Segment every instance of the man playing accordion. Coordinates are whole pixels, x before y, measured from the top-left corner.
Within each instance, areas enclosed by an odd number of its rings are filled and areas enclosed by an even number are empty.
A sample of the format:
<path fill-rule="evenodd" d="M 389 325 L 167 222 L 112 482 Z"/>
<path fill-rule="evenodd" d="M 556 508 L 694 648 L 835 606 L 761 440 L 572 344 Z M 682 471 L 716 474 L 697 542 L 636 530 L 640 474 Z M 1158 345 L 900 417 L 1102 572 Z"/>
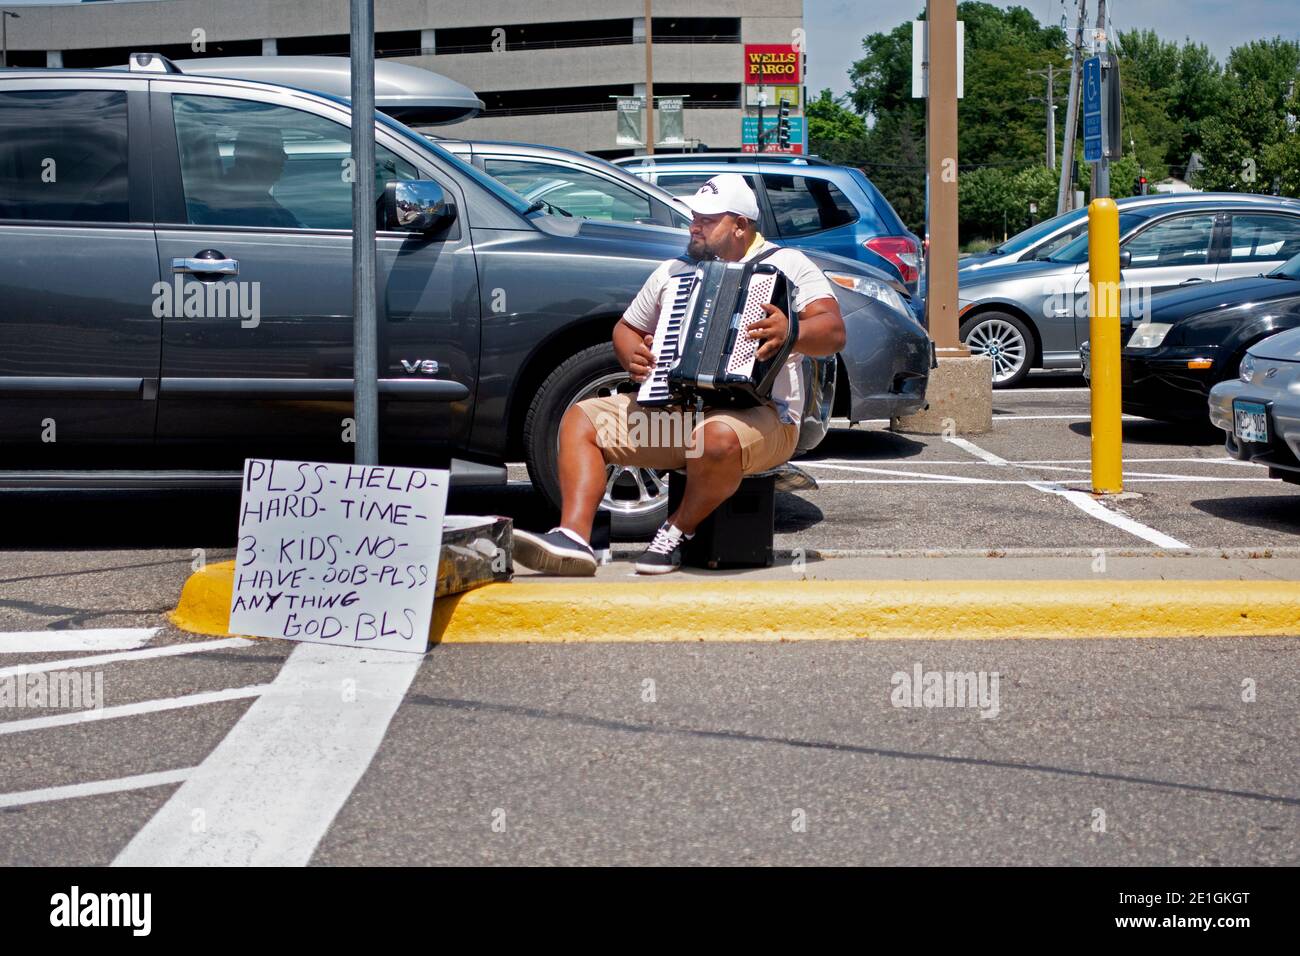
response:
<path fill-rule="evenodd" d="M 776 247 L 757 232 L 758 202 L 742 175 L 728 173 L 713 177 L 683 201 L 693 212 L 687 256 L 666 261 L 652 274 L 613 330 L 613 346 L 620 362 L 636 383 L 644 382 L 654 367 L 654 332 L 675 276 L 694 272 L 697 261 L 714 258 L 736 263 L 760 257 L 780 270 L 792 286 L 791 301 L 797 313 L 797 338 L 767 401 L 749 408 L 706 408 L 688 430 L 636 427 L 657 416 L 694 414 L 641 406 L 632 392 L 582 400 L 567 411 L 559 429 L 559 476 L 563 501 L 560 525 L 544 535 L 515 531 L 515 559 L 522 565 L 549 574 L 592 575 L 598 565 L 589 543 L 594 516 L 605 493 L 607 464 L 663 469 L 685 468 L 687 479 L 682 501 L 634 565 L 638 573 L 665 573 L 680 567 L 682 544 L 691 538 L 700 522 L 738 489 L 743 476 L 773 469 L 789 460 L 797 445 L 804 400 L 802 357 L 832 356 L 844 346 L 846 334 L 837 300 L 825 275 L 800 251 Z M 779 353 L 789 333 L 790 321 L 777 306 L 763 305 L 765 315 L 748 333 L 761 342 L 756 357 L 762 361 Z M 675 436 L 676 441 L 662 442 L 664 434 Z"/>

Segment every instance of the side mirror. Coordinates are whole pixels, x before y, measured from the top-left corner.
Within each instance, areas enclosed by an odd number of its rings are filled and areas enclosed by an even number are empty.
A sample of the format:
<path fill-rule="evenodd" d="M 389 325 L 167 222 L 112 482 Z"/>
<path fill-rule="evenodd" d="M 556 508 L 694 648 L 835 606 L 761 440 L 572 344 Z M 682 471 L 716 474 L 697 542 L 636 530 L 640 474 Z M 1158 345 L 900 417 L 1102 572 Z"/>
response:
<path fill-rule="evenodd" d="M 1128 268 L 1131 264 L 1131 253 L 1127 250 L 1121 250 L 1119 254 L 1119 264 L 1121 269 Z"/>
<path fill-rule="evenodd" d="M 455 219 L 456 213 L 455 205 L 447 199 L 441 186 L 436 182 L 424 180 L 401 180 L 388 182 L 385 187 L 383 201 L 385 228 L 424 234 L 436 232 L 446 227 Z"/>

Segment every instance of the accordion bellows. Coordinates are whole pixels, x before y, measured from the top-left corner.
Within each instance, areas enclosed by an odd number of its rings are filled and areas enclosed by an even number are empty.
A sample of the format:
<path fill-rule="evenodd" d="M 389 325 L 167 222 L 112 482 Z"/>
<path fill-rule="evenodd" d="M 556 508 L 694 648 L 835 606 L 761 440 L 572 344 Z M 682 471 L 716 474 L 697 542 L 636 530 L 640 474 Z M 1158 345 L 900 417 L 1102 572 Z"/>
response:
<path fill-rule="evenodd" d="M 648 406 L 686 405 L 700 399 L 705 405 L 743 407 L 758 405 L 769 398 L 777 376 L 788 359 L 798 334 L 797 319 L 790 307 L 790 284 L 780 269 L 759 259 L 746 262 L 705 261 L 692 272 L 671 277 L 652 344 L 654 367 L 638 392 L 637 403 Z M 789 333 L 777 354 L 765 361 L 756 359 L 760 341 L 746 334 L 752 325 L 765 317 L 763 304 L 777 305 L 789 318 Z"/>

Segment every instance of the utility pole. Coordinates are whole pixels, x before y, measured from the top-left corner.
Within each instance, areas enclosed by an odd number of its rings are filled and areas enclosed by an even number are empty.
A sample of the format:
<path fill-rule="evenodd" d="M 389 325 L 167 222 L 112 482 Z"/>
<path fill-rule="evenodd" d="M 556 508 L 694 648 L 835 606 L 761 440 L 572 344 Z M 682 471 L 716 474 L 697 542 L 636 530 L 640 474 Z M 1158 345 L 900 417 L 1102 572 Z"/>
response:
<path fill-rule="evenodd" d="M 1072 50 L 1070 86 L 1062 154 L 1060 180 L 1058 192 L 1057 215 L 1070 210 L 1072 202 L 1072 177 L 1078 120 L 1078 108 L 1080 92 L 1080 78 L 1084 24 L 1086 16 L 1086 0 L 1079 0 L 1075 37 Z"/>
<path fill-rule="evenodd" d="M 1054 100 L 1054 65 L 1049 63 L 1048 67 L 1044 70 L 1032 70 L 1026 71 L 1031 75 L 1045 76 L 1046 80 L 1046 92 L 1045 97 L 1030 96 L 1030 101 L 1046 103 L 1046 167 L 1050 170 L 1054 170 L 1056 166 L 1055 153 L 1055 120 L 1054 115 L 1056 107 Z"/>
<path fill-rule="evenodd" d="M 1104 153 L 1101 160 L 1093 165 L 1091 199 L 1096 199 L 1102 197 L 1109 197 L 1110 192 L 1109 171 L 1109 161 Z M 1094 55 L 1102 57 L 1104 76 L 1107 49 L 1106 28 L 1106 0 L 1098 0 L 1098 12 L 1096 28 L 1094 35 L 1095 47 Z"/>
<path fill-rule="evenodd" d="M 353 390 L 355 429 L 354 463 L 376 465 L 378 461 L 378 331 L 376 284 L 376 241 L 374 99 L 374 27 L 373 0 L 350 0 L 350 27 L 351 157 L 353 161 L 352 202 L 352 245 L 354 329 Z"/>
<path fill-rule="evenodd" d="M 957 309 L 958 197 L 957 35 L 956 0 L 927 0 L 927 61 L 928 75 L 926 157 L 929 203 L 926 226 L 928 246 L 926 311 L 929 332 L 939 352 L 954 357 L 969 357 L 969 351 L 960 340 Z"/>
<path fill-rule="evenodd" d="M 654 111 L 652 33 L 652 0 L 645 0 L 644 7 L 645 31 L 645 99 L 646 121 L 645 127 L 646 133 L 646 154 L 651 156 L 654 152 L 655 137 L 654 120 Z"/>

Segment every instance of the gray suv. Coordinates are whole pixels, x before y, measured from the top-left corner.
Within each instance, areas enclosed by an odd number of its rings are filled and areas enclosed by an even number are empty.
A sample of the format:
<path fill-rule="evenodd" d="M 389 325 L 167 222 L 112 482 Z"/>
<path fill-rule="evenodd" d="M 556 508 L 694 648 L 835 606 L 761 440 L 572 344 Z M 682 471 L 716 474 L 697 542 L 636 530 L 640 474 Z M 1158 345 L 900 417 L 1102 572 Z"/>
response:
<path fill-rule="evenodd" d="M 121 70 L 11 70 L 0 73 L 0 331 L 0 487 L 199 486 L 236 481 L 244 457 L 351 460 L 352 385 L 350 107 L 337 97 L 239 78 Z M 451 466 L 454 482 L 505 482 L 507 461 L 524 460 L 543 496 L 557 503 L 556 430 L 565 408 L 583 395 L 628 384 L 609 343 L 611 327 L 656 264 L 683 251 L 679 229 L 556 217 L 387 116 L 376 114 L 376 179 L 380 199 L 378 244 L 381 454 L 386 463 Z M 619 535 L 652 532 L 665 513 L 667 494 L 655 475 L 612 473 L 607 500 Z M 923 404 L 930 343 L 918 326 L 876 374 L 882 398 L 905 410 Z M 810 392 L 801 447 L 813 447 L 825 432 L 835 379 Z M 879 302 L 842 284 L 836 288 L 847 323 L 866 322 Z"/>

